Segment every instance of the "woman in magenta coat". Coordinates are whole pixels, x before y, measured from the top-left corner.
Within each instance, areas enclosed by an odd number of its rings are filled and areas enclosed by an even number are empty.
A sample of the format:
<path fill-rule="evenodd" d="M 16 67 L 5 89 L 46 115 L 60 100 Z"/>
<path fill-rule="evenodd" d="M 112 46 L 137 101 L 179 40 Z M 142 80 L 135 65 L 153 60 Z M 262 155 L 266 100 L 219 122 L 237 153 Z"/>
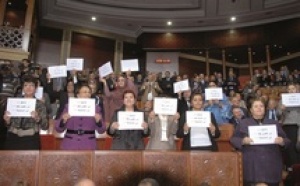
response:
<path fill-rule="evenodd" d="M 87 117 L 79 116 L 70 116 L 68 110 L 68 106 L 67 104 L 60 118 L 56 120 L 55 127 L 56 131 L 60 133 L 64 132 L 66 129 L 66 132 L 61 144 L 61 150 L 97 150 L 97 145 L 95 133 L 96 129 L 100 134 L 105 132 L 106 128 L 105 124 L 102 121 L 102 115 L 100 107 L 97 104 L 95 107 L 95 116 L 91 117 L 91 116 Z M 77 98 L 91 98 L 91 91 L 90 87 L 86 85 L 82 85 L 77 91 Z"/>

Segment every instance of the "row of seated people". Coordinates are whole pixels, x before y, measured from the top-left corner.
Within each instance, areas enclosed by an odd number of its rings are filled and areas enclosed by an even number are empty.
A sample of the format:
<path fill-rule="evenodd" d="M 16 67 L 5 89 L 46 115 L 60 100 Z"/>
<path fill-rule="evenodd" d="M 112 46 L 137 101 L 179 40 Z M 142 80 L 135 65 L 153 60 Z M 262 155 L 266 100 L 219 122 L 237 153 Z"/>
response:
<path fill-rule="evenodd" d="M 103 111 L 107 111 L 105 112 L 110 114 L 104 117 L 110 119 L 111 117 L 112 119 L 115 114 L 115 110 L 118 109 L 125 104 L 124 93 L 127 89 L 135 89 L 133 88 L 128 87 L 128 84 L 130 84 L 130 80 L 120 76 L 117 81 L 118 85 L 118 87 L 112 91 L 109 90 L 107 84 L 106 86 L 107 81 L 103 81 L 101 80 L 104 85 L 104 90 L 105 94 L 104 105 L 103 109 L 100 110 Z M 216 121 L 216 122 L 212 124 L 213 125 L 209 127 L 209 135 L 208 137 L 212 139 L 215 137 L 219 136 L 218 133 L 218 125 L 221 125 L 225 123 L 224 120 L 227 121 L 231 118 L 230 114 L 231 112 L 230 105 L 227 103 L 222 102 L 218 101 L 213 102 L 204 103 L 200 104 L 200 106 L 201 110 L 202 108 L 205 104 L 208 104 L 208 111 L 210 111 L 213 113 L 212 118 L 214 117 Z M 57 128 L 61 128 L 57 130 L 61 130 L 65 128 L 65 124 L 70 118 L 70 120 L 74 120 L 74 119 L 67 115 L 69 114 L 64 113 L 63 109 L 65 109 L 64 104 L 60 103 L 62 106 L 62 112 L 60 112 L 64 114 L 59 114 L 56 116 L 62 116 L 57 118 L 63 120 L 59 124 Z M 179 119 L 178 123 L 182 125 L 182 127 L 179 126 L 178 129 L 182 130 L 183 136 L 187 136 L 187 134 L 190 134 L 188 129 L 187 131 L 186 128 L 187 128 L 184 122 L 180 121 L 181 120 L 185 121 L 184 116 L 184 112 L 180 111 L 179 112 L 181 116 Z M 100 129 L 98 130 L 106 131 L 106 128 L 102 126 L 104 126 L 103 122 L 103 118 L 100 117 L 104 115 L 102 114 L 98 114 L 100 115 L 95 116 L 96 124 Z M 112 122 L 109 124 L 111 124 L 108 128 L 107 132 L 113 134 L 115 133 L 117 128 L 118 128 L 118 123 L 116 122 Z M 44 124 L 43 122 L 43 118 L 40 118 L 39 114 L 33 113 L 33 117 L 35 121 L 36 122 Z M 123 145 L 130 147 L 139 148 L 141 143 L 132 145 L 130 140 L 126 142 L 129 144 L 125 144 Z M 29 126 L 27 120 L 25 123 L 23 119 L 23 121 L 18 121 L 20 126 L 24 127 L 25 128 Z M 207 141 L 205 145 L 209 144 L 211 146 L 209 150 L 215 150 L 215 143 Z M 78 131 L 79 130 L 75 130 L 71 131 L 70 129 L 69 134 L 72 135 L 68 137 L 73 138 L 72 134 L 73 135 L 76 136 Z M 143 134 L 140 135 L 144 136 L 147 136 L 150 130 L 146 131 L 146 129 Z M 192 149 L 189 147 L 191 142 L 187 142 L 188 145 L 185 146 L 183 145 L 184 148 Z M 88 90 L 84 90 L 82 95 L 80 95 L 84 97 Z M 198 95 L 198 99 L 203 101 L 203 97 L 200 97 L 203 95 Z M 13 127 L 11 130 L 12 131 L 18 134 L 19 130 L 16 131 Z M 146 86 L 153 87 L 153 84 L 152 84 L 148 82 Z M 74 92 L 74 88 L 73 86 L 73 91 L 67 92 L 74 95 L 72 96 L 75 96 Z M 50 89 L 50 96 L 51 96 L 55 94 L 52 89 L 51 91 Z M 5 119 L 10 122 L 6 123 L 11 123 L 9 119 L 10 119 L 8 114 L 6 118 Z M 151 128 L 146 124 L 142 127 L 147 128 Z M 152 117 L 150 112 L 149 114 L 152 118 L 154 123 L 155 120 L 153 116 Z M 162 117 L 158 119 L 161 121 L 166 119 Z M 80 94 L 80 90 L 78 89 L 76 93 Z M 34 131 L 25 131 L 28 132 L 36 132 L 36 130 L 32 130 Z M 132 95 L 137 95 L 136 91 Z M 188 109 L 192 108 L 188 104 Z M 128 133 L 123 135 L 128 137 Z M 131 140 L 135 141 L 133 138 L 131 135 Z M 216 82 L 214 85 L 210 85 L 216 87 Z M 116 117 L 113 121 L 117 121 Z M 122 137 L 121 133 L 118 137 Z M 179 133 L 177 129 L 176 134 Z M 151 96 L 155 96 L 153 93 Z M 136 109 L 134 108 L 130 108 L 134 110 Z M 78 121 L 72 121 L 74 123 Z M 21 126 L 25 124 L 27 126 Z M 66 88 L 68 89 L 69 84 Z M 146 93 L 145 95 L 150 95 Z M 68 94 L 66 97 L 70 96 Z M 225 113 L 224 112 L 224 108 L 225 110 L 226 108 Z M 83 121 L 81 121 L 85 123 L 87 122 Z M 129 100 L 132 99 L 132 98 L 129 98 Z M 47 109 L 46 107 L 46 111 L 47 113 Z M 178 121 L 178 117 L 177 115 L 177 119 Z M 25 134 L 21 134 L 19 135 L 23 135 Z M 18 130 L 18 127 L 14 127 L 17 128 Z M 193 106 L 192 109 L 194 109 Z M 122 85 L 123 82 L 123 87 Z M 25 88 L 24 91 L 25 93 Z M 135 98 L 134 96 L 132 97 Z M 182 107 L 177 107 L 180 108 Z M 200 108 L 195 108 L 198 109 Z"/>

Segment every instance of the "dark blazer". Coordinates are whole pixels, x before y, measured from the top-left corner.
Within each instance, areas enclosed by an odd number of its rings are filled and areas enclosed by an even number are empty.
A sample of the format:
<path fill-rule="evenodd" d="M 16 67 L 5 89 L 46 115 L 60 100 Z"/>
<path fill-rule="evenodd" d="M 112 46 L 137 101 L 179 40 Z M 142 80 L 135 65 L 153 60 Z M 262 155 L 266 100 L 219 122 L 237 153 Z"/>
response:
<path fill-rule="evenodd" d="M 244 114 L 245 119 L 246 118 L 250 117 L 250 115 L 247 109 L 243 107 L 240 107 L 240 108 Z"/>
<path fill-rule="evenodd" d="M 233 124 L 235 128 L 237 125 L 239 125 L 242 119 L 248 118 L 244 116 L 242 116 L 242 118 L 241 119 L 238 119 L 237 120 L 233 117 L 229 121 L 230 124 Z M 237 121 L 238 120 L 238 121 Z"/>
<path fill-rule="evenodd" d="M 107 134 L 113 137 L 112 145 L 111 149 L 116 150 L 141 150 L 145 149 L 143 138 L 149 136 L 150 134 L 150 130 L 148 126 L 148 130 L 115 130 L 111 129 L 111 126 L 113 122 L 117 122 L 118 120 L 118 112 L 121 111 L 125 111 L 125 107 L 123 105 L 122 107 L 114 112 L 113 117 L 109 126 L 107 130 Z M 134 111 L 139 111 L 136 107 Z"/>
<path fill-rule="evenodd" d="M 186 115 L 185 112 L 181 118 L 180 116 L 179 126 L 176 135 L 179 138 L 183 138 L 182 149 L 183 150 L 203 150 L 214 151 L 218 151 L 217 143 L 216 143 L 215 139 L 220 137 L 220 131 L 216 122 L 214 115 L 211 112 L 211 121 L 212 123 L 215 127 L 216 128 L 214 137 L 213 135 L 212 135 L 209 129 L 207 129 L 211 143 L 213 145 L 206 147 L 191 147 L 190 134 L 190 129 L 189 131 L 186 135 L 184 132 L 184 125 L 186 122 Z"/>
<path fill-rule="evenodd" d="M 187 102 L 184 97 L 179 98 L 181 99 L 178 98 L 178 102 L 177 111 L 180 115 L 180 118 L 182 114 L 183 115 L 186 111 L 190 110 L 190 107 L 189 107 Z"/>
<path fill-rule="evenodd" d="M 277 120 L 275 121 L 280 121 L 282 116 L 282 113 L 277 109 L 275 109 L 275 112 Z M 267 109 L 265 113 L 265 117 L 263 118 L 268 119 L 270 118 L 270 109 Z"/>

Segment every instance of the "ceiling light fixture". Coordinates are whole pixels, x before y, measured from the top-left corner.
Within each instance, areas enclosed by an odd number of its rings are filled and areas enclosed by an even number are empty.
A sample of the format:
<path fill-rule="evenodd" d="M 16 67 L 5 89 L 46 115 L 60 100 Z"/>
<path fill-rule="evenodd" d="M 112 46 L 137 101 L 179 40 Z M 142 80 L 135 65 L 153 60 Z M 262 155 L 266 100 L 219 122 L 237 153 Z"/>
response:
<path fill-rule="evenodd" d="M 12 5 L 12 3 L 10 2 L 8 2 L 8 5 Z"/>
<path fill-rule="evenodd" d="M 98 19 L 94 16 L 92 16 L 91 19 L 92 21 L 96 21 Z"/>
<path fill-rule="evenodd" d="M 235 22 L 236 21 L 236 17 L 234 16 L 233 15 L 230 19 L 231 22 Z"/>
<path fill-rule="evenodd" d="M 169 26 L 171 26 L 172 25 L 172 21 L 168 21 L 167 24 Z"/>

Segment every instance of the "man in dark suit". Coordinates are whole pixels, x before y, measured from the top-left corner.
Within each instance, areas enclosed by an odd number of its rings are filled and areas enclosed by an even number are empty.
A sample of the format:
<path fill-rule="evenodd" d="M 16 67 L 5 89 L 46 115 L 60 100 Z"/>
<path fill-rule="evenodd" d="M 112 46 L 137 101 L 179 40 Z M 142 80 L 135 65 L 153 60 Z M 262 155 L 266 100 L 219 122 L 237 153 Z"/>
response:
<path fill-rule="evenodd" d="M 232 108 L 232 112 L 233 116 L 229 121 L 229 123 L 233 124 L 234 126 L 235 127 L 240 124 L 240 121 L 246 117 L 242 114 L 241 109 L 241 107 L 233 105 Z"/>
<path fill-rule="evenodd" d="M 233 97 L 232 96 L 230 100 L 233 107 L 234 106 L 235 106 L 240 108 L 241 112 L 242 115 L 246 118 L 250 117 L 249 116 L 249 113 L 247 109 L 243 107 L 240 106 L 240 99 L 236 96 Z"/>
<path fill-rule="evenodd" d="M 268 104 L 265 114 L 265 118 L 267 119 L 271 119 L 281 122 L 281 117 L 282 113 L 278 108 L 277 110 L 278 101 L 274 98 L 269 98 Z"/>
<path fill-rule="evenodd" d="M 191 106 L 190 104 L 191 90 L 189 89 L 190 90 L 183 91 L 183 92 L 178 94 L 178 104 L 177 111 L 180 115 L 181 117 L 184 113 L 185 114 L 186 111 L 190 110 Z"/>
<path fill-rule="evenodd" d="M 166 77 L 162 78 L 161 84 L 161 88 L 166 95 L 167 93 L 167 95 L 172 97 L 173 95 L 173 84 L 174 82 L 170 75 L 170 72 L 168 71 L 165 72 L 165 76 Z"/>

